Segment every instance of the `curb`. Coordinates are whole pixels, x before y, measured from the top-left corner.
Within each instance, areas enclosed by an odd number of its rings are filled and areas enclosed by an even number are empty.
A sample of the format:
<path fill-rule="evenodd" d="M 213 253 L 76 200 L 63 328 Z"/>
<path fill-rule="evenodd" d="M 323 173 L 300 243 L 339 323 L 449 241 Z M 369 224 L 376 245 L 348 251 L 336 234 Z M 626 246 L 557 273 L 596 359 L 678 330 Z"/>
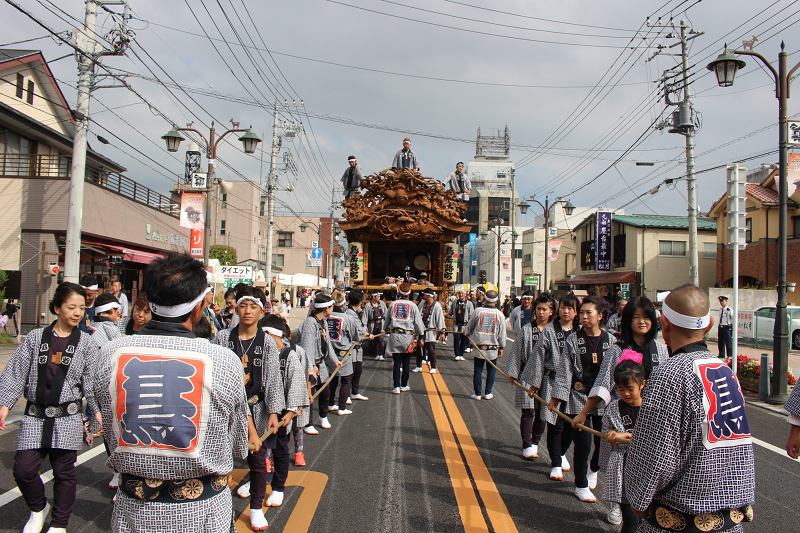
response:
<path fill-rule="evenodd" d="M 745 400 L 747 406 L 752 406 L 769 411 L 788 417 L 789 413 L 781 406 L 769 404 L 763 401 L 759 400 L 757 395 L 752 393 L 745 393 Z"/>

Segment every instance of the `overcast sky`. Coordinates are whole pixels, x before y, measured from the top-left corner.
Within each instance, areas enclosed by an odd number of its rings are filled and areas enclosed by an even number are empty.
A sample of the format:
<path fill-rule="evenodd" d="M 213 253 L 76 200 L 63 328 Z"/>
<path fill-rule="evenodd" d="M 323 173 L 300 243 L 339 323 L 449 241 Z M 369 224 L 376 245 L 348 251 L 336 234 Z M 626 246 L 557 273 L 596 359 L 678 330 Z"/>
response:
<path fill-rule="evenodd" d="M 295 192 L 278 192 L 278 198 L 300 213 L 328 211 L 332 186 L 339 184 L 348 155 L 355 155 L 366 174 L 386 169 L 408 133 L 425 175 L 443 180 L 458 162 L 474 158 L 477 128 L 485 135 L 509 127 L 519 193 L 569 197 L 575 205 L 618 207 L 625 205 L 628 213 L 686 214 L 686 184 L 630 202 L 665 179 L 685 176 L 684 136 L 655 130 L 649 125 L 669 113 L 654 81 L 679 63 L 677 39 L 666 37 L 673 29 L 646 27 L 646 22 L 689 20 L 691 29 L 704 33 L 691 41 L 693 107 L 701 114 L 702 126 L 696 137 L 696 169 L 701 170 L 777 149 L 777 102 L 771 77 L 750 57 L 731 88 L 721 89 L 704 66 L 722 51 L 724 41 L 740 49 L 743 40 L 758 36 L 755 49 L 776 62 L 781 39 L 787 39 L 790 66 L 800 59 L 800 36 L 793 24 L 800 20 L 800 1 L 620 0 L 613 2 L 480 0 L 391 2 L 384 0 L 301 0 L 287 1 L 221 0 L 185 1 L 128 0 L 137 19 L 130 21 L 137 38 L 126 57 L 105 57 L 103 65 L 185 86 L 190 94 L 143 79 L 127 78 L 137 91 L 178 125 L 207 126 L 214 117 L 226 128 L 231 118 L 265 136 L 264 176 L 268 171 L 273 98 L 278 84 L 280 99 L 303 99 L 306 112 L 335 119 L 293 117 L 304 124 L 305 134 L 282 144 L 291 152 L 299 172 L 280 175 L 281 187 L 293 184 Z M 171 126 L 126 89 L 102 89 L 93 93 L 91 130 L 112 142 L 105 146 L 90 136 L 91 147 L 126 166 L 132 179 L 166 193 L 183 169 L 183 149 L 174 157 L 167 153 L 160 138 Z M 25 0 L 21 5 L 58 32 L 83 19 L 84 2 L 77 0 Z M 9 5 L 2 4 L 3 43 L 42 36 L 47 32 Z M 235 139 L 221 147 L 218 156 L 250 180 L 259 181 L 261 156 L 245 157 Z M 698 174 L 699 206 L 704 213 L 725 190 L 725 169 Z M 71 56 L 50 64 L 71 106 L 75 105 L 76 62 Z M 41 49 L 48 61 L 71 52 L 49 38 L 12 46 Z M 96 33 L 105 34 L 115 22 L 101 10 Z M 775 153 L 746 162 L 747 169 L 778 161 Z M 225 179 L 241 179 L 220 164 L 217 173 Z M 145 154 L 146 158 L 105 132 L 106 128 Z M 790 99 L 789 115 L 800 113 L 796 99 Z M 373 128 L 341 123 L 341 119 L 378 126 Z M 634 166 L 636 161 L 656 162 L 653 168 Z M 281 112 L 281 122 L 293 119 L 288 109 Z M 642 137 L 635 151 L 622 155 Z"/>

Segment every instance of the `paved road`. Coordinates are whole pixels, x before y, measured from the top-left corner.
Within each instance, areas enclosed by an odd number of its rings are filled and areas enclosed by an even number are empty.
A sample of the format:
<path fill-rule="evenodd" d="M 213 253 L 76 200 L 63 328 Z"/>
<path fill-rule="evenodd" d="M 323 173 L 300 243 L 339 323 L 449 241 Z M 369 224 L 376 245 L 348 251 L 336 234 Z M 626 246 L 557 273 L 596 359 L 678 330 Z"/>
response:
<path fill-rule="evenodd" d="M 543 445 L 538 461 L 523 461 L 518 431 L 518 413 L 513 407 L 513 387 L 498 379 L 491 402 L 470 400 L 472 367 L 470 361 L 455 363 L 450 346 L 441 348 L 440 374 L 411 374 L 411 391 L 398 396 L 391 395 L 391 363 L 367 361 L 362 382 L 370 401 L 356 403 L 352 416 L 331 415 L 332 430 L 321 430 L 320 436 L 306 436 L 307 467 L 293 468 L 284 506 L 266 511 L 271 531 L 436 532 L 448 531 L 593 532 L 619 531 L 605 521 L 606 503 L 584 504 L 574 497 L 571 473 L 563 482 L 550 482 L 547 455 Z M 757 485 L 756 521 L 745 529 L 749 533 L 799 530 L 800 514 L 795 501 L 800 477 L 800 464 L 781 453 L 788 429 L 783 415 L 751 405 L 747 408 L 751 429 L 760 444 L 755 445 Z M 112 492 L 105 487 L 111 476 L 105 467 L 101 441 L 82 451 L 78 468 L 79 490 L 70 532 L 108 531 Z M 16 437 L 16 424 L 0 436 L 0 531 L 20 531 L 29 514 L 21 498 L 15 496 L 11 473 Z M 246 501 L 235 498 L 235 512 L 241 516 L 238 531 L 248 531 Z M 52 490 L 52 482 L 47 483 L 48 495 Z M 245 471 L 236 471 L 238 479 Z M 244 461 L 236 467 L 246 468 Z"/>

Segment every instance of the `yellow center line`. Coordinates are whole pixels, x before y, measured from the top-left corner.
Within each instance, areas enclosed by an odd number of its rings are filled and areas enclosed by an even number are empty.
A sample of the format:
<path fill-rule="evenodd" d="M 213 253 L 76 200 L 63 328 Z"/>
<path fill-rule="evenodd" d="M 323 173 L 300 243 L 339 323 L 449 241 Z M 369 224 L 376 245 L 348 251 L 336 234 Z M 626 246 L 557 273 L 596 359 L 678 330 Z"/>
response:
<path fill-rule="evenodd" d="M 493 529 L 497 533 L 518 533 L 517 529 L 509 515 L 507 508 L 478 450 L 441 374 L 433 375 L 423 372 L 423 377 L 431 404 L 460 511 L 466 531 L 470 531 L 465 517 L 474 520 L 474 515 L 479 514 L 483 527 L 474 531 L 484 531 L 488 529 L 479 506 L 476 510 L 471 506 L 478 505 L 477 498 L 467 474 L 467 467 L 471 473 Z M 467 464 L 462 461 L 461 455 L 458 451 L 459 444 Z M 472 493 L 467 496 L 464 492 Z"/>
<path fill-rule="evenodd" d="M 461 518 L 466 533 L 488 532 L 489 530 L 485 520 L 479 503 L 458 448 L 458 444 L 449 424 L 444 406 L 437 390 L 432 376 L 428 373 L 422 373 L 439 435 Z"/>

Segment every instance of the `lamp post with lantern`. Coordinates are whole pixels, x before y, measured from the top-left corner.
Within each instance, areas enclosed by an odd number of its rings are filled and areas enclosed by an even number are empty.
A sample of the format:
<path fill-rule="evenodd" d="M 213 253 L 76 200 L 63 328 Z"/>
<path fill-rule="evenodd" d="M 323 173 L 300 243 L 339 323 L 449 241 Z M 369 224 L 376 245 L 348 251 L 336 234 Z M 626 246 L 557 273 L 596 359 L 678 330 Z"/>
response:
<path fill-rule="evenodd" d="M 800 66 L 800 62 L 788 71 L 787 60 L 788 54 L 782 41 L 777 70 L 763 55 L 753 51 L 729 50 L 726 44 L 722 54 L 708 64 L 707 68 L 715 73 L 719 87 L 732 87 L 737 71 L 747 64 L 736 55 L 744 55 L 756 57 L 766 66 L 774 78 L 776 96 L 779 103 L 779 227 L 778 250 L 778 301 L 776 307 L 776 318 L 773 333 L 773 360 L 774 370 L 772 378 L 771 393 L 766 400 L 768 404 L 784 404 L 788 398 L 788 361 L 789 339 L 786 294 L 787 289 L 786 274 L 787 270 L 788 174 L 788 101 L 792 76 Z"/>
<path fill-rule="evenodd" d="M 211 192 L 213 185 L 218 184 L 223 192 L 227 193 L 232 187 L 232 183 L 221 180 L 215 181 L 215 162 L 218 145 L 229 133 L 240 132 L 245 134 L 238 138 L 243 144 L 245 154 L 253 154 L 256 150 L 257 146 L 261 139 L 252 131 L 252 127 L 248 129 L 233 129 L 227 130 L 217 138 L 213 120 L 212 120 L 209 136 L 205 136 L 199 131 L 191 127 L 179 128 L 175 126 L 161 138 L 165 140 L 168 152 L 177 152 L 180 144 L 185 139 L 179 132 L 186 131 L 194 132 L 202 138 L 205 144 L 208 166 L 205 191 L 206 196 L 205 201 L 206 222 L 203 240 L 203 261 L 208 267 L 209 259 L 209 245 L 213 224 L 208 220 L 211 216 L 210 201 Z"/>
<path fill-rule="evenodd" d="M 543 287 L 540 292 L 549 290 L 548 282 L 549 272 L 548 250 L 549 248 L 549 236 L 550 210 L 554 205 L 562 204 L 567 217 L 573 214 L 575 207 L 570 201 L 559 198 L 552 204 L 549 203 L 549 197 L 546 195 L 544 204 L 535 199 L 535 195 L 527 199 L 537 204 L 543 209 L 545 234 L 544 247 L 544 282 Z M 521 214 L 525 215 L 531 206 L 524 198 L 518 205 Z"/>

